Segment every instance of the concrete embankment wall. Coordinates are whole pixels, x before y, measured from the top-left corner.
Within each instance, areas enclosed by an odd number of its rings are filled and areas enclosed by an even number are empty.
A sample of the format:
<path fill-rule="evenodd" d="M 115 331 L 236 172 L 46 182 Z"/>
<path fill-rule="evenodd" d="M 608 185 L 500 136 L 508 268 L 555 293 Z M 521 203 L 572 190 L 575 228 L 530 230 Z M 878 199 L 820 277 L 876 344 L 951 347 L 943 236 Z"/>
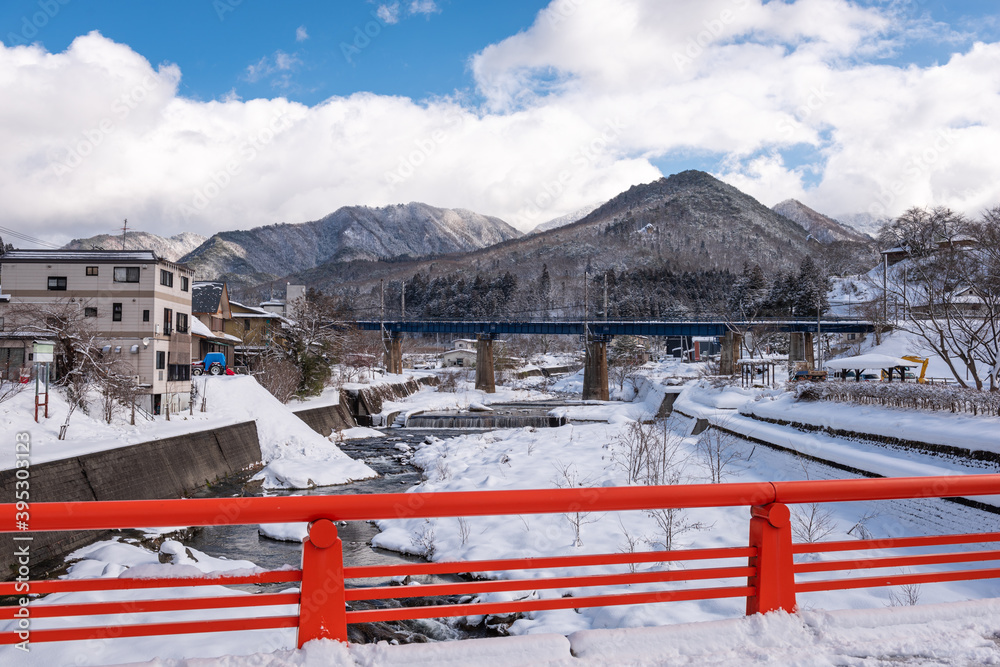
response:
<path fill-rule="evenodd" d="M 353 427 L 359 425 L 371 426 L 371 415 L 381 414 L 384 401 L 401 399 L 416 393 L 423 386 L 435 386 L 438 382 L 436 377 L 429 376 L 398 382 L 388 382 L 362 387 L 357 387 L 341 390 L 338 404 L 292 411 L 315 431 L 325 437 L 329 436 L 335 431 Z"/>
<path fill-rule="evenodd" d="M 384 401 L 405 398 L 417 392 L 424 386 L 437 386 L 438 378 L 434 376 L 426 376 L 416 379 L 411 379 L 401 382 L 389 382 L 366 386 L 349 388 L 341 391 L 341 403 L 346 404 L 359 425 L 371 425 L 371 415 L 376 415 L 382 413 Z"/>
<path fill-rule="evenodd" d="M 340 403 L 336 405 L 325 406 L 294 411 L 294 414 L 307 424 L 311 429 L 326 437 L 337 431 L 356 426 L 355 420 L 345 402 L 342 394 Z"/>
<path fill-rule="evenodd" d="M 30 503 L 106 500 L 135 500 L 177 498 L 216 480 L 239 472 L 260 462 L 261 454 L 255 421 L 243 423 L 39 464 L 29 467 Z M 30 554 L 32 566 L 53 562 L 92 540 L 94 532 L 31 533 Z M 15 567 L 13 533 L 0 534 L 0 579 L 9 579 Z M 4 503 L 15 500 L 16 470 L 2 470 L 0 474 L 0 497 Z"/>

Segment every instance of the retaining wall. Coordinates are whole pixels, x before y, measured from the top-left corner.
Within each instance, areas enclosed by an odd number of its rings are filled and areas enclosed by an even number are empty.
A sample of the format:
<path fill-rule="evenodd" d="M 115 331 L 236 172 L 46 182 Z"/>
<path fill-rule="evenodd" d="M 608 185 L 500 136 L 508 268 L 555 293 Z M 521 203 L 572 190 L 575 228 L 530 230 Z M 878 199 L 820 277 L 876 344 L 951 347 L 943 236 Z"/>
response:
<path fill-rule="evenodd" d="M 161 499 L 182 497 L 191 491 L 219 479 L 239 472 L 260 462 L 261 454 L 255 421 L 243 423 L 34 465 L 29 469 L 30 502 Z M 93 540 L 94 532 L 31 533 L 34 539 L 29 543 L 32 568 L 58 561 L 71 551 Z M 13 533 L 0 534 L 0 579 L 10 579 L 15 566 Z M 0 502 L 15 502 L 16 470 L 0 470 Z"/>

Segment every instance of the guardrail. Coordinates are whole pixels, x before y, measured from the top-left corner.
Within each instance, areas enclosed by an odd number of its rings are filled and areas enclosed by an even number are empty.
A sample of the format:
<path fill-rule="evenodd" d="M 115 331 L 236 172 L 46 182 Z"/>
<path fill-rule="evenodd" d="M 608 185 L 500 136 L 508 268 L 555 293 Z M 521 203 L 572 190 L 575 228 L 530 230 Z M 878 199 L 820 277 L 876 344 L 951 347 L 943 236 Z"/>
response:
<path fill-rule="evenodd" d="M 788 504 L 1000 495 L 1000 475 L 633 487 L 365 495 L 47 503 L 20 508 L 13 504 L 0 505 L 0 532 L 19 532 L 16 522 L 28 519 L 31 531 L 103 530 L 155 525 L 195 526 L 311 522 L 309 537 L 303 544 L 301 569 L 196 578 L 122 578 L 28 581 L 25 567 L 18 581 L 0 583 L 0 596 L 19 596 L 16 604 L 0 608 L 0 620 L 14 620 L 15 629 L 0 633 L 0 643 L 38 642 L 297 627 L 299 646 L 316 637 L 347 641 L 347 624 L 379 621 L 525 612 L 543 610 L 745 597 L 747 614 L 796 609 L 796 593 L 910 584 L 1000 578 L 1000 567 L 862 576 L 857 573 L 887 568 L 1000 561 L 998 549 L 956 551 L 795 562 L 796 555 L 990 543 L 1000 541 L 1000 533 L 990 533 L 793 544 Z M 345 567 L 335 521 L 449 517 L 741 506 L 751 508 L 747 546 L 535 558 Z M 28 596 L 73 592 L 266 583 L 300 584 L 300 591 L 233 596 L 57 604 L 27 604 Z M 256 617 L 169 622 L 147 616 L 148 623 L 31 629 L 25 619 L 92 616 L 128 613 L 130 618 L 164 612 L 250 608 L 266 610 Z M 349 602 L 574 588 L 574 596 L 481 603 L 464 602 L 379 609 L 348 609 Z M 347 587 L 351 579 L 466 573 L 470 580 L 408 587 L 386 585 Z M 623 572 L 540 578 L 502 578 L 501 572 L 622 565 Z M 651 591 L 600 590 L 591 595 L 578 595 L 577 590 L 641 584 L 684 584 Z M 686 563 L 686 568 L 635 571 L 634 564 Z M 298 605 L 296 614 L 266 615 L 267 607 Z"/>

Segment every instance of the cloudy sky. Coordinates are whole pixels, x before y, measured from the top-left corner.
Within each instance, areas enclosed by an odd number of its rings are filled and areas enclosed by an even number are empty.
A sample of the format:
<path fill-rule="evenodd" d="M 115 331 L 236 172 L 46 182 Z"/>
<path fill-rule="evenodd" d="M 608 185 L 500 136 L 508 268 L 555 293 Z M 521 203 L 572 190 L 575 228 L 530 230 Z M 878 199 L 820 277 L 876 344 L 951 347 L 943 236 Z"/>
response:
<path fill-rule="evenodd" d="M 129 226 L 165 235 L 188 231 L 203 233 L 320 218 L 341 206 L 416 201 L 496 215 L 524 230 L 658 177 L 691 168 L 707 170 L 770 205 L 792 196 L 830 215 L 894 215 L 913 205 L 946 205 L 970 213 L 1000 203 L 1000 3 L 990 0 L 460 0 L 327 1 L 187 0 L 165 3 L 100 0 L 10 0 L 0 10 L 0 235 L 5 229 L 55 243 Z"/>

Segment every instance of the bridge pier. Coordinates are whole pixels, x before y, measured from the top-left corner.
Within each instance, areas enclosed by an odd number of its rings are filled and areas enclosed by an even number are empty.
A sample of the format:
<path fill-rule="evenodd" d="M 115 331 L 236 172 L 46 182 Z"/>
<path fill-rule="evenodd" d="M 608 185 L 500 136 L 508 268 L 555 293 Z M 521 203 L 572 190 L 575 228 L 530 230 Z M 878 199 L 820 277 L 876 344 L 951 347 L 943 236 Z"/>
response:
<path fill-rule="evenodd" d="M 721 350 L 719 375 L 735 375 L 738 371 L 738 366 L 737 362 L 741 357 L 741 352 L 743 340 L 742 334 L 736 333 L 731 331 L 727 331 L 724 337 Z"/>
<path fill-rule="evenodd" d="M 585 342 L 586 349 L 582 398 L 586 400 L 610 400 L 608 380 L 607 351 L 607 341 L 602 339 Z"/>
<path fill-rule="evenodd" d="M 402 334 L 396 332 L 392 332 L 384 336 L 383 340 L 384 358 L 385 367 L 387 372 L 393 374 L 402 374 L 403 370 L 402 355 Z"/>
<path fill-rule="evenodd" d="M 480 390 L 491 394 L 496 392 L 495 381 L 493 346 L 493 338 L 488 334 L 477 334 L 477 356 L 475 382 L 475 386 L 476 390 Z"/>
<path fill-rule="evenodd" d="M 795 362 L 803 362 L 807 363 L 810 369 L 815 368 L 815 357 L 813 343 L 813 334 L 808 332 L 803 333 L 790 333 L 789 362 L 790 366 L 794 366 Z"/>

